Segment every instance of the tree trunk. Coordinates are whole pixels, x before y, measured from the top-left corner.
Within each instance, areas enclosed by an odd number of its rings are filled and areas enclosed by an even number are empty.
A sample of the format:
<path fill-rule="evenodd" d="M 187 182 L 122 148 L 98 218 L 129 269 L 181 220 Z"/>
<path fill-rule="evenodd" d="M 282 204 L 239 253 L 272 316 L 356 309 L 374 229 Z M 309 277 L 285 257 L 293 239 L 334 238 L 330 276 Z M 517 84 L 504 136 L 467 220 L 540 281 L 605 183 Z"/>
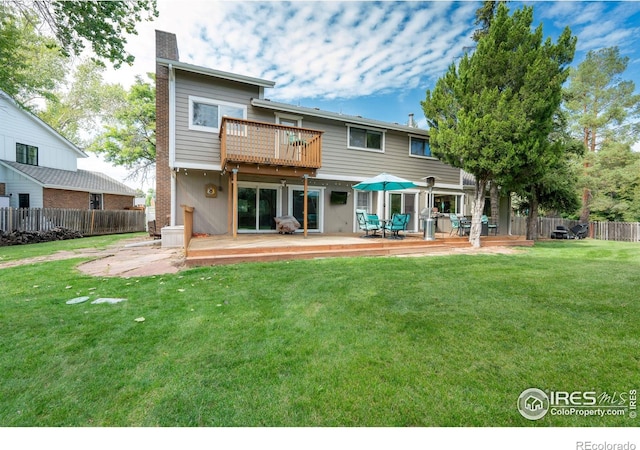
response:
<path fill-rule="evenodd" d="M 481 217 L 484 209 L 486 188 L 486 181 L 476 179 L 475 184 L 475 191 L 472 206 L 472 222 L 469 237 L 469 241 L 473 248 L 480 248 L 481 246 L 480 237 L 482 228 Z"/>
<path fill-rule="evenodd" d="M 499 194 L 498 187 L 495 182 L 490 182 L 490 192 L 491 214 L 491 219 L 494 223 L 498 223 L 499 217 Z"/>
<path fill-rule="evenodd" d="M 580 217 L 580 223 L 588 223 L 590 215 L 590 203 L 591 193 L 590 188 L 584 187 L 582 197 L 582 207 Z M 585 168 L 589 166 L 585 164 Z"/>
<path fill-rule="evenodd" d="M 526 240 L 537 240 L 538 236 L 538 207 L 539 203 L 536 190 L 533 187 L 529 201 L 530 205 L 529 212 L 527 219 L 527 225 Z"/>

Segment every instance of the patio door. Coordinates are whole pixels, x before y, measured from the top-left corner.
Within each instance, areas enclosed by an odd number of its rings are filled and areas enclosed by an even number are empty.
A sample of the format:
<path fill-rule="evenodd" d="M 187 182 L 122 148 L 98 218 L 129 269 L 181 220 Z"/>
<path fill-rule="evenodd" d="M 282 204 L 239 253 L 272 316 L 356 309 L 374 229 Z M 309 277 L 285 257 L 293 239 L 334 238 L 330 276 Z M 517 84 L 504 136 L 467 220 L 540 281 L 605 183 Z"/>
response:
<path fill-rule="evenodd" d="M 393 192 L 389 194 L 389 204 L 388 213 L 390 219 L 395 213 L 404 214 L 410 214 L 410 220 L 407 226 L 407 230 L 417 231 L 417 212 L 416 214 L 417 197 L 418 193 L 414 192 L 409 192 L 397 193 Z"/>
<path fill-rule="evenodd" d="M 279 216 L 279 190 L 277 187 L 249 185 L 238 185 L 238 232 L 264 232 L 275 231 L 275 224 L 274 217 Z"/>
<path fill-rule="evenodd" d="M 308 231 L 313 232 L 322 232 L 323 214 L 323 189 L 309 187 L 307 190 L 307 207 Z M 303 231 L 304 209 L 304 187 L 292 186 L 289 190 L 289 214 L 295 217 L 301 225 L 299 231 Z"/>

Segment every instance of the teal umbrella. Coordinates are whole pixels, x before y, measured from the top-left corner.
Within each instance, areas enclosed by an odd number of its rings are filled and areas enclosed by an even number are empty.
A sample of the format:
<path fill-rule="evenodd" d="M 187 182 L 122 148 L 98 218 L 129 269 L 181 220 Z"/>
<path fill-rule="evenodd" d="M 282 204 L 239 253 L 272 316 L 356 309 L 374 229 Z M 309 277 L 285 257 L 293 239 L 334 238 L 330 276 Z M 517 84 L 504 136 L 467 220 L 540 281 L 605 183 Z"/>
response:
<path fill-rule="evenodd" d="M 382 173 L 372 178 L 363 181 L 353 186 L 354 189 L 366 191 L 383 191 L 383 219 L 385 218 L 386 200 L 385 192 L 388 191 L 402 190 L 417 187 L 417 185 L 410 181 L 386 173 Z"/>

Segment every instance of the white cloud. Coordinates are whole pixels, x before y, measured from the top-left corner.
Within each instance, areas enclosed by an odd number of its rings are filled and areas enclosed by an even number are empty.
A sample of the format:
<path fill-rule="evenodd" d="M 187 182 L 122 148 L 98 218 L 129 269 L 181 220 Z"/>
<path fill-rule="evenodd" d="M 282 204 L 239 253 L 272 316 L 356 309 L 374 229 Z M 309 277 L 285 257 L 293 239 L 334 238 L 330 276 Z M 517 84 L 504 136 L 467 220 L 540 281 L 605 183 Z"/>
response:
<path fill-rule="evenodd" d="M 126 76 L 131 82 L 134 73 L 154 71 L 154 28 L 176 33 L 182 61 L 226 71 L 267 78 L 278 83 L 273 95 L 283 101 L 294 101 L 301 98 L 354 98 L 399 89 L 412 88 L 439 77 L 453 60 L 470 44 L 475 10 L 479 4 L 472 2 L 201 2 L 193 1 L 183 2 L 159 0 L 160 17 L 154 22 L 138 26 L 139 36 L 130 39 L 128 50 L 136 56 L 136 65 L 131 69 L 124 69 L 108 77 L 109 82 Z"/>

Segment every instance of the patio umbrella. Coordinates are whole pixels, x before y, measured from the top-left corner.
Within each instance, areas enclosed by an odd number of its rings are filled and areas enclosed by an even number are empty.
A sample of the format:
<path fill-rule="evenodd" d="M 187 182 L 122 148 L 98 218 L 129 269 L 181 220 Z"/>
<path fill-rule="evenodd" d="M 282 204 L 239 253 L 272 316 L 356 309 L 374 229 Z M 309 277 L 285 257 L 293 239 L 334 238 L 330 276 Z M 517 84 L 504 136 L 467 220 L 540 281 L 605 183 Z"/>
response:
<path fill-rule="evenodd" d="M 371 178 L 367 179 L 353 186 L 354 189 L 366 191 L 383 191 L 383 219 L 385 218 L 386 200 L 385 192 L 388 191 L 402 190 L 417 187 L 417 185 L 410 181 L 396 176 L 385 173 L 383 173 Z"/>

